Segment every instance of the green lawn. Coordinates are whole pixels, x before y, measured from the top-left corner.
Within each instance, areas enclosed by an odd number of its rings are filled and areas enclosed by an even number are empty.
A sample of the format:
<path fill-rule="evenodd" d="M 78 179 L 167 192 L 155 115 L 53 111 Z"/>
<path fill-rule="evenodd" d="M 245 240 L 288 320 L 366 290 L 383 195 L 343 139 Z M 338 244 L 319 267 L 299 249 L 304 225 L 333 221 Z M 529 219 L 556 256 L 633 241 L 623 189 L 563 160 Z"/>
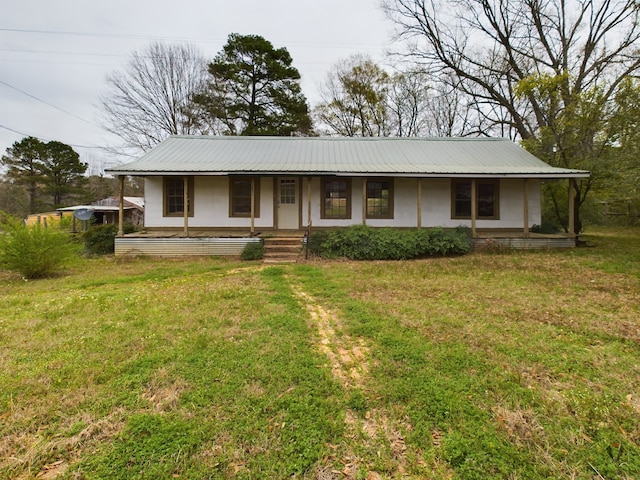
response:
<path fill-rule="evenodd" d="M 220 259 L 160 260 L 81 259 L 59 278 L 27 282 L 7 272 L 0 272 L 0 478 L 74 478 L 171 479 L 238 478 L 379 479 L 383 478 L 494 479 L 640 479 L 640 229 L 596 230 L 587 232 L 588 248 L 550 252 L 476 253 L 462 257 L 390 262 L 313 261 L 305 264 L 274 266 Z"/>

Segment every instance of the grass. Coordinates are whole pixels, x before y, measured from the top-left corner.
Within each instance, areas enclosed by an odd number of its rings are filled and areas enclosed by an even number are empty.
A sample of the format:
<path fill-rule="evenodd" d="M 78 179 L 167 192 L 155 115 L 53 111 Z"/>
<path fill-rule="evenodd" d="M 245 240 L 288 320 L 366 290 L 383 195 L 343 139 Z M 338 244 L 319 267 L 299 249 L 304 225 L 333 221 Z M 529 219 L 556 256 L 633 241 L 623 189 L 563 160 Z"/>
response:
<path fill-rule="evenodd" d="M 266 267 L 261 264 L 220 259 L 154 260 L 83 259 L 59 278 L 26 282 L 9 273 L 0 273 L 0 478 L 334 478 L 531 479 L 542 478 L 640 479 L 640 231 L 633 229 L 588 231 L 585 238 L 592 247 L 568 251 L 518 252 L 399 262 L 322 262 Z"/>

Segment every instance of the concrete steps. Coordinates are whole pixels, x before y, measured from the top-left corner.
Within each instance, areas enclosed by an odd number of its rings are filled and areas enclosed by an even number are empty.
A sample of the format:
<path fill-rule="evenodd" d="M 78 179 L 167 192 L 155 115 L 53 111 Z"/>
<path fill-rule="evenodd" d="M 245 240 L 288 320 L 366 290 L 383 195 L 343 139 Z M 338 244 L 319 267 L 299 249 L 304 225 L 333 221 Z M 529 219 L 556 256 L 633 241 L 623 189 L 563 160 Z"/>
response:
<path fill-rule="evenodd" d="M 297 262 L 303 252 L 303 238 L 299 236 L 279 236 L 275 237 L 264 237 L 264 250 L 263 263 L 293 263 Z"/>

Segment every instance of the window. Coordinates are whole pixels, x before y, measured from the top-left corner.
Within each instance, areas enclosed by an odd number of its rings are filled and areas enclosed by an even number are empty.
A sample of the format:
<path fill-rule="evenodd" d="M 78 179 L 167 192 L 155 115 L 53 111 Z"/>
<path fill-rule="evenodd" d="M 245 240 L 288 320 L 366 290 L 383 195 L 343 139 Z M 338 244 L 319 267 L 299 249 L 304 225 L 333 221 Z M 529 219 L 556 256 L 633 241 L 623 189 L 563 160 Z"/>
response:
<path fill-rule="evenodd" d="M 367 218 L 393 218 L 393 180 L 374 179 L 372 180 L 367 180 L 366 197 L 366 206 L 367 204 L 366 214 Z"/>
<path fill-rule="evenodd" d="M 296 204 L 296 183 L 297 183 L 295 179 L 280 179 L 280 204 L 285 204 L 292 205 Z"/>
<path fill-rule="evenodd" d="M 322 178 L 322 197 L 321 214 L 322 218 L 351 219 L 351 207 L 350 196 L 351 184 L 350 179 L 326 178 Z"/>
<path fill-rule="evenodd" d="M 163 186 L 164 208 L 164 216 L 168 217 L 175 216 L 184 216 L 184 177 L 164 177 Z M 193 196 L 194 184 L 193 177 L 188 177 L 187 185 L 188 191 L 188 216 L 193 216 Z"/>
<path fill-rule="evenodd" d="M 259 191 L 260 179 L 255 179 L 243 177 L 232 177 L 230 180 L 230 217 L 251 217 L 251 186 L 254 182 L 254 217 L 259 217 L 259 200 L 260 196 Z"/>
<path fill-rule="evenodd" d="M 495 180 L 476 180 L 476 198 L 477 206 L 476 219 L 499 219 L 499 181 Z M 472 182 L 469 180 L 454 180 L 452 183 L 452 218 L 457 219 L 467 219 L 471 218 Z"/>

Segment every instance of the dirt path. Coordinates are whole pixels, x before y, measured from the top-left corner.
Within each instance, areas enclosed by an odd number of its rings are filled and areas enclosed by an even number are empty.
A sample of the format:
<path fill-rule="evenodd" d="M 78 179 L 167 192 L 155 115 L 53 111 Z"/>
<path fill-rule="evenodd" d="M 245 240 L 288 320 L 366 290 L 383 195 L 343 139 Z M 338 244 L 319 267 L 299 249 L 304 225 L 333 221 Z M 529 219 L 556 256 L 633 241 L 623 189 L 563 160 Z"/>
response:
<path fill-rule="evenodd" d="M 375 480 L 385 478 L 404 478 L 407 464 L 405 439 L 399 429 L 410 430 L 411 426 L 407 423 L 400 425 L 392 425 L 386 412 L 380 409 L 370 410 L 363 413 L 350 409 L 346 411 L 344 440 L 341 445 L 334 446 L 335 453 L 325 461 L 328 466 L 317 468 L 316 478 L 322 480 L 362 478 L 364 469 L 367 480 Z M 334 378 L 344 387 L 348 394 L 358 391 L 365 392 L 371 361 L 369 348 L 362 338 L 354 338 L 345 333 L 340 317 L 322 306 L 316 299 L 296 285 L 291 285 L 293 293 L 309 313 L 311 322 L 317 333 L 317 349 L 327 357 Z M 378 456 L 384 451 L 388 457 L 387 475 L 384 476 L 373 470 L 362 457 L 355 452 L 355 447 L 368 452 L 377 452 Z M 330 466 L 340 464 L 344 467 L 340 470 L 335 470 Z M 392 475 L 388 476 L 389 469 L 393 471 Z"/>

